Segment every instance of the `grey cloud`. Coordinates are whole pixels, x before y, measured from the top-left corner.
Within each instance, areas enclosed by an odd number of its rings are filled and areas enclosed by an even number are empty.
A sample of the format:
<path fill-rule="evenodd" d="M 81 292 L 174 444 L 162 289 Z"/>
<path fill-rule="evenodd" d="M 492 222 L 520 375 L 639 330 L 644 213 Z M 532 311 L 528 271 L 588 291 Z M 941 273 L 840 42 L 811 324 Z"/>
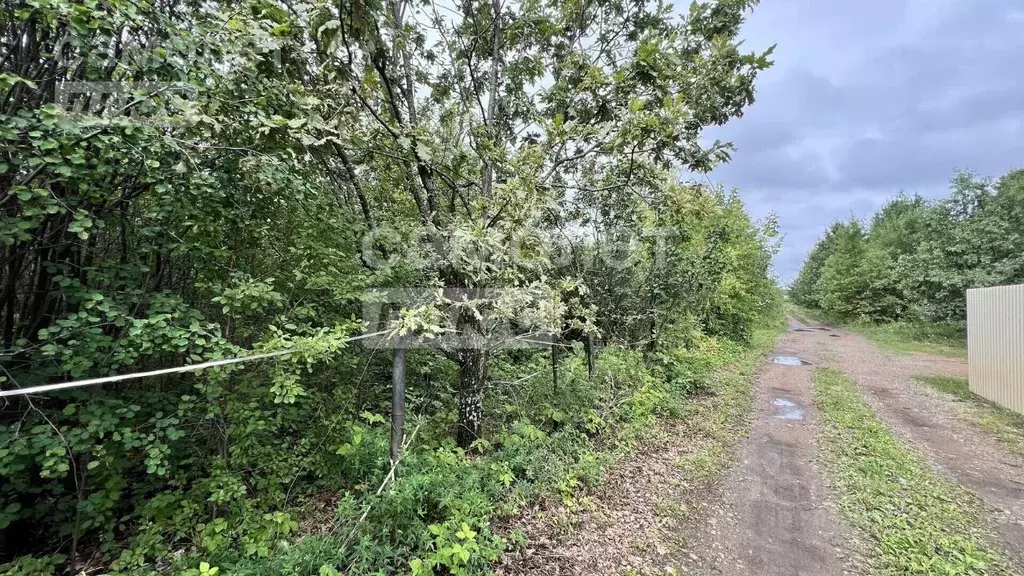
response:
<path fill-rule="evenodd" d="M 766 149 L 753 153 L 751 160 L 735 170 L 727 169 L 716 175 L 720 178 L 731 173 L 732 178 L 728 178 L 729 183 L 742 189 L 753 187 L 775 189 L 784 191 L 802 190 L 830 183 L 830 178 L 819 159 L 808 154 L 792 153 L 782 149 Z"/>
<path fill-rule="evenodd" d="M 822 2 L 818 0 L 778 0 L 757 5 L 744 30 L 745 44 L 755 50 L 777 42 L 776 67 L 763 74 L 758 84 L 757 100 L 744 117 L 709 133 L 709 137 L 733 141 L 737 148 L 732 162 L 716 170 L 711 176 L 729 186 L 738 186 L 754 214 L 777 211 L 786 241 L 775 265 L 783 281 L 793 278 L 807 250 L 832 220 L 853 214 L 864 218 L 900 189 L 932 196 L 941 194 L 954 169 L 964 168 L 995 176 L 1024 163 L 1024 73 L 1019 72 L 1024 54 L 1024 11 L 1017 0 L 867 0 L 855 3 Z"/>

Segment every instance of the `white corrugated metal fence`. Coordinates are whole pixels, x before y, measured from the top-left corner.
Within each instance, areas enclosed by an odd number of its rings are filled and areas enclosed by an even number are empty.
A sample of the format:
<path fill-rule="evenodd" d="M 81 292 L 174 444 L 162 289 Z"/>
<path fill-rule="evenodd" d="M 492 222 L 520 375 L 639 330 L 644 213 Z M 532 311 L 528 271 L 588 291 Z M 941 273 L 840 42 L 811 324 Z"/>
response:
<path fill-rule="evenodd" d="M 969 387 L 972 392 L 1012 410 L 1024 414 L 1024 285 L 1014 285 L 967 290 L 967 318 L 969 373 Z"/>

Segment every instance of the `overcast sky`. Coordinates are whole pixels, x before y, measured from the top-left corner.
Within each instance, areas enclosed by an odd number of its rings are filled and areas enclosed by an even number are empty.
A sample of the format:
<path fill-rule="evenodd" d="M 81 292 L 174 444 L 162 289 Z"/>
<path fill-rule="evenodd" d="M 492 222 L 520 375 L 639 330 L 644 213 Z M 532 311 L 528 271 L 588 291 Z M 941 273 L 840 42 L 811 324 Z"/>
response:
<path fill-rule="evenodd" d="M 810 247 L 833 219 L 868 216 L 900 190 L 932 197 L 943 195 L 955 167 L 995 177 L 1024 164 L 1024 0 L 763 0 L 750 15 L 742 33 L 747 49 L 763 49 L 776 42 L 775 65 L 758 78 L 756 103 L 740 118 L 708 135 L 735 142 L 737 149 L 732 162 L 712 172 L 711 180 L 738 187 L 753 216 L 761 217 L 773 210 L 778 216 L 785 238 L 775 271 L 785 283 L 794 277 Z"/>

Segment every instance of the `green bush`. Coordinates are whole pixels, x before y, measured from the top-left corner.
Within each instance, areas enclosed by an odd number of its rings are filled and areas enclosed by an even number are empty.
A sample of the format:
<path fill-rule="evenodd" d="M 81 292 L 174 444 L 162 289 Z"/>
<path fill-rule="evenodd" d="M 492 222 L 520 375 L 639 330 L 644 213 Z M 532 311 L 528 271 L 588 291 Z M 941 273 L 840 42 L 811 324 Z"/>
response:
<path fill-rule="evenodd" d="M 532 404 L 529 413 L 546 415 L 536 421 L 523 417 L 509 420 L 468 453 L 447 440 L 438 445 L 420 443 L 403 458 L 397 477 L 376 494 L 387 473 L 384 427 L 380 424 L 353 423 L 339 451 L 354 455 L 357 447 L 362 455 L 335 468 L 351 490 L 335 504 L 330 532 L 309 535 L 296 542 L 280 538 L 269 557 L 237 561 L 229 555 L 210 555 L 205 558 L 228 573 L 262 574 L 368 574 L 404 572 L 427 575 L 432 570 L 456 574 L 486 574 L 491 562 L 513 542 L 493 530 L 495 518 L 517 512 L 523 505 L 551 496 L 572 507 L 581 488 L 600 486 L 603 470 L 619 455 L 657 430 L 657 420 L 679 416 L 689 394 L 709 387 L 713 368 L 738 359 L 745 346 L 705 337 L 697 348 L 670 348 L 654 363 L 635 351 L 607 347 L 600 352 L 593 382 L 587 379 L 585 364 L 579 354 L 563 359 L 558 390 L 552 389 L 550 377 L 535 377 L 516 387 L 520 397 L 544 399 L 555 404 Z M 507 417 L 527 411 L 526 407 L 498 394 L 503 404 L 495 410 Z M 519 362 L 544 364 L 547 354 L 528 353 Z"/>

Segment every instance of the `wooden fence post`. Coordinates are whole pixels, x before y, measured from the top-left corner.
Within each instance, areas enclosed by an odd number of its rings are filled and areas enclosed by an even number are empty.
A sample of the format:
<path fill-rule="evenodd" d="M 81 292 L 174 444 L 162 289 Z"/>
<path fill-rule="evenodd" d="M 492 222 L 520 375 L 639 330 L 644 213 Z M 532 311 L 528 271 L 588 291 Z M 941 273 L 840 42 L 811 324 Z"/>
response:
<path fill-rule="evenodd" d="M 403 337 L 397 337 L 395 345 L 393 362 L 392 381 L 391 434 L 389 455 L 392 467 L 398 462 L 403 441 L 405 422 L 405 404 L 406 384 L 405 380 L 406 366 L 406 353 Z"/>

